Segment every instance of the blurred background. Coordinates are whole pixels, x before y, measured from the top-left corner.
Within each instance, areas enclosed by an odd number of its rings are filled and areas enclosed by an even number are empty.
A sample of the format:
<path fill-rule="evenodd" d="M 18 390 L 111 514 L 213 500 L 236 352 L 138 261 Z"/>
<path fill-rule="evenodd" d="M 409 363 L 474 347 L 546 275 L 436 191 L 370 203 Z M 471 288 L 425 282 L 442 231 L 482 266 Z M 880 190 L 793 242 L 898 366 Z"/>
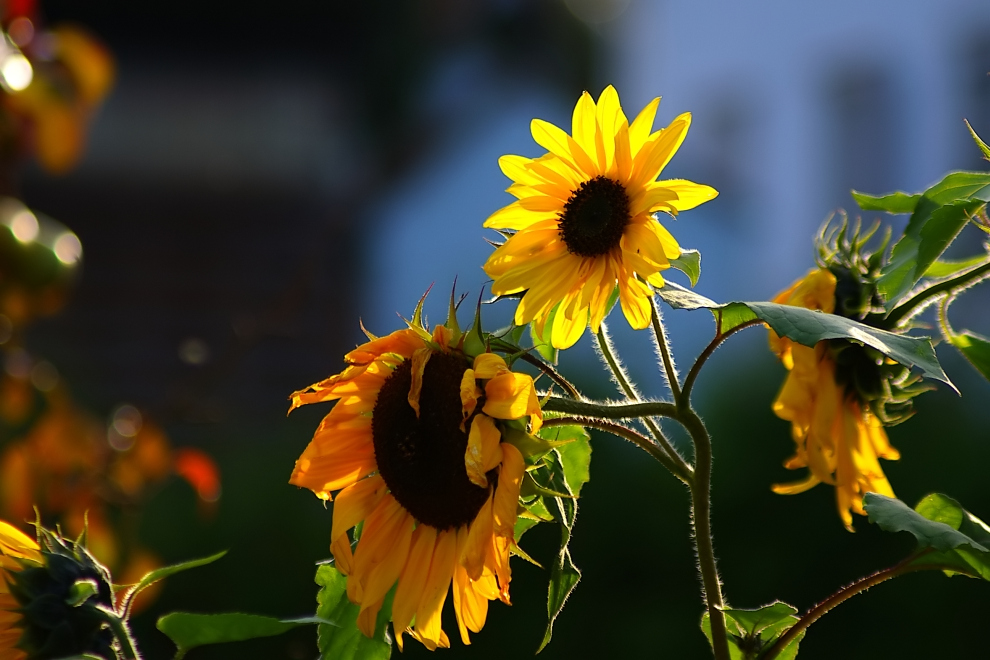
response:
<path fill-rule="evenodd" d="M 289 393 L 341 370 L 341 355 L 361 340 L 358 319 L 378 335 L 396 329 L 428 286 L 437 284 L 427 308 L 440 322 L 453 279 L 474 301 L 483 290 L 484 218 L 510 200 L 496 158 L 505 153 L 540 155 L 528 132 L 533 116 L 567 127 L 578 94 L 615 83 L 628 116 L 662 94 L 658 127 L 686 110 L 694 113 L 691 133 L 663 176 L 712 184 L 721 196 L 668 225 L 683 246 L 702 250 L 704 270 L 697 290 L 717 300 L 769 298 L 813 266 L 812 233 L 837 208 L 855 209 L 849 191 L 922 190 L 950 169 L 986 169 L 961 120 L 966 117 L 986 139 L 990 132 L 990 10 L 985 0 L 795 3 L 666 0 L 370 0 L 363 3 L 7 0 L 4 25 L 35 65 L 32 93 L 5 95 L 0 192 L 31 208 L 11 202 L 1 210 L 12 235 L 45 245 L 45 266 L 20 288 L 11 286 L 14 252 L 0 252 L 0 349 L 3 353 L 0 487 L 7 518 L 22 520 L 39 501 L 47 520 L 78 528 L 85 510 L 117 575 L 229 549 L 226 559 L 169 580 L 134 622 L 146 658 L 169 658 L 174 647 L 153 625 L 162 612 L 241 610 L 279 616 L 311 615 L 315 606 L 314 562 L 327 557 L 331 514 L 310 492 L 287 485 L 290 470 L 326 409 L 303 409 L 285 419 Z M 786 498 L 769 492 L 769 484 L 796 478 L 780 465 L 793 452 L 788 425 L 769 410 L 784 375 L 760 330 L 750 330 L 721 350 L 699 382 L 698 399 L 715 441 L 714 528 L 729 603 L 750 608 L 781 598 L 805 611 L 841 585 L 894 562 L 911 548 L 911 538 L 886 535 L 858 518 L 856 535 L 843 531 L 829 487 Z M 609 437 L 595 437 L 591 481 L 584 491 L 571 554 L 584 574 L 541 657 L 706 657 L 685 491 L 642 453 Z M 986 584 L 921 573 L 882 585 L 822 619 L 801 646 L 801 658 L 979 657 L 988 607 Z M 986 467 L 990 465 L 990 386 L 952 352 L 938 351 L 963 397 L 942 388 L 917 400 L 920 415 L 889 432 L 904 458 L 884 466 L 898 496 L 912 505 L 927 492 L 943 491 L 990 520 Z M 455 640 L 444 658 L 529 657 L 543 636 L 547 572 L 516 562 L 511 608 L 493 604 L 488 623 L 469 649 Z M 313 658 L 315 631 L 300 629 L 281 637 L 191 652 L 190 658 Z M 678 361 L 687 366 L 713 334 L 710 314 L 671 311 L 666 315 Z M 663 394 L 648 342 L 615 317 L 614 330 L 634 375 L 651 395 Z M 591 397 L 613 395 L 586 336 L 561 366 Z M 977 288 L 955 311 L 954 325 L 989 333 L 987 291 Z M 559 532 L 545 525 L 527 534 L 524 546 L 537 560 L 550 561 Z M 485 308 L 489 328 L 509 320 L 512 304 Z M 959 255 L 978 251 L 978 236 L 963 234 Z M 405 656 L 422 659 L 428 651 L 408 643 Z"/>

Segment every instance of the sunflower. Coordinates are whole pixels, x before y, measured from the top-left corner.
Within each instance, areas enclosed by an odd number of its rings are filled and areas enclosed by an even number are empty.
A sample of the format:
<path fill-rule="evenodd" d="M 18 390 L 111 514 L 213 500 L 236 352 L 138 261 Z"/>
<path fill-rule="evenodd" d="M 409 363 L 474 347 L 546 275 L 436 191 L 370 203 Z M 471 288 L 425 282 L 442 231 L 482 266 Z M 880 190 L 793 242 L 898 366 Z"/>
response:
<path fill-rule="evenodd" d="M 809 472 L 805 479 L 793 483 L 773 485 L 773 490 L 783 495 L 803 492 L 822 482 L 835 486 L 838 512 L 847 529 L 853 532 L 851 511 L 864 516 L 862 496 L 873 491 L 893 498 L 893 491 L 879 463 L 879 458 L 894 460 L 899 458 L 899 452 L 890 445 L 882 423 L 852 385 L 860 374 L 846 374 L 851 365 L 836 359 L 837 351 L 848 350 L 853 353 L 862 349 L 856 344 L 820 342 L 814 347 L 799 345 L 770 331 L 770 346 L 790 372 L 773 406 L 776 416 L 791 422 L 797 452 L 783 464 L 789 469 L 808 468 Z M 774 302 L 834 313 L 837 277 L 827 269 L 816 269 L 774 298 Z"/>
<path fill-rule="evenodd" d="M 42 564 L 42 558 L 38 544 L 22 532 L 4 521 L 0 521 L 0 657 L 4 660 L 22 660 L 28 656 L 18 646 L 24 631 L 24 622 L 18 601 L 10 592 L 9 583 L 13 580 L 13 576 L 21 571 L 28 564 Z"/>
<path fill-rule="evenodd" d="M 520 484 L 525 468 L 522 453 L 503 439 L 501 428 L 512 420 L 528 420 L 535 432 L 543 418 L 531 376 L 511 372 L 502 357 L 486 352 L 472 359 L 463 352 L 460 332 L 437 325 L 432 334 L 415 324 L 384 337 L 373 339 L 344 356 L 349 366 L 341 373 L 293 394 L 291 409 L 315 402 L 338 400 L 295 465 L 290 483 L 310 489 L 325 501 L 339 489 L 333 509 L 331 548 L 338 569 L 347 576 L 347 597 L 361 607 L 357 625 L 366 636 L 372 636 L 385 596 L 397 583 L 392 610 L 393 627 L 401 649 L 403 633 L 408 633 L 432 650 L 450 645 L 441 625 L 441 612 L 452 583 L 455 614 L 463 643 L 470 644 L 468 631 L 479 632 L 485 623 L 489 600 L 499 599 L 509 605 L 509 552 L 513 544 Z M 363 521 L 359 539 L 353 551 L 348 531 Z"/>
<path fill-rule="evenodd" d="M 663 287 L 662 271 L 682 253 L 678 243 L 653 214 L 662 211 L 672 216 L 716 197 L 716 189 L 684 180 L 656 180 L 686 136 L 692 118 L 689 112 L 676 117 L 665 129 L 651 131 L 660 99 L 655 97 L 630 124 L 622 110 L 616 90 L 611 85 L 603 91 L 597 103 L 585 91 L 574 108 L 572 135 L 545 121 L 533 119 L 531 129 L 535 141 L 549 152 L 535 160 L 509 154 L 499 159 L 500 168 L 514 183 L 506 190 L 519 199 L 491 215 L 483 226 L 503 230 L 508 238 L 487 261 L 483 269 L 494 281 L 492 293 L 503 296 L 525 291 L 514 315 L 517 326 L 534 321 L 540 335 L 552 315 L 551 340 L 554 348 L 572 347 L 588 325 L 597 333 L 617 284 L 622 311 L 633 328 L 642 329 L 649 325 L 651 287 Z"/>

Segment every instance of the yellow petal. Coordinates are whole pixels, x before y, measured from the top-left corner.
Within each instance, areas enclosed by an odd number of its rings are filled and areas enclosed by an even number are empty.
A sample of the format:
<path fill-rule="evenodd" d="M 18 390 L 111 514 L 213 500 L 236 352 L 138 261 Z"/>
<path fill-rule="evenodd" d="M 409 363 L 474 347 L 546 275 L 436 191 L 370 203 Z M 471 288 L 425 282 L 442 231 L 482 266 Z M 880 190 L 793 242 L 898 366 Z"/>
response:
<path fill-rule="evenodd" d="M 411 365 L 411 383 L 407 398 L 409 404 L 415 412 L 417 419 L 420 415 L 420 408 L 419 401 L 425 368 L 432 354 L 432 348 L 422 348 L 416 350 L 412 356 Z"/>
<path fill-rule="evenodd" d="M 575 319 L 568 319 L 564 313 L 558 312 L 553 320 L 551 339 L 552 347 L 562 350 L 569 348 L 575 344 L 582 336 L 589 321 L 589 309 L 586 307 L 580 309 Z"/>
<path fill-rule="evenodd" d="M 647 141 L 652 132 L 652 128 L 660 100 L 658 96 L 645 106 L 632 123 L 629 128 L 629 136 L 632 152 L 634 158 L 638 152 Z"/>
<path fill-rule="evenodd" d="M 470 526 L 466 541 L 462 550 L 460 561 L 471 579 L 480 579 L 487 554 L 487 550 L 492 541 L 493 531 L 492 497 L 490 494 Z"/>
<path fill-rule="evenodd" d="M 542 421 L 542 414 L 535 391 L 535 387 L 532 379 L 529 375 L 511 372 L 507 372 L 494 377 L 485 384 L 486 402 L 483 411 L 486 415 L 501 419 L 518 419 L 531 414 Z M 534 418 L 534 427 L 539 427 Z"/>
<path fill-rule="evenodd" d="M 649 300 L 652 293 L 646 285 L 636 280 L 634 276 L 628 273 L 623 273 L 618 280 L 620 304 L 624 315 L 633 329 L 643 329 L 650 325 L 651 318 L 651 306 Z"/>
<path fill-rule="evenodd" d="M 582 147 L 563 131 L 554 125 L 539 119 L 533 119 L 531 123 L 531 131 L 535 141 L 551 153 L 572 166 L 577 173 L 592 177 L 600 173 L 596 165 Z"/>
<path fill-rule="evenodd" d="M 775 484 L 771 487 L 774 493 L 787 495 L 803 493 L 822 482 L 812 474 L 809 473 L 804 479 L 794 482 L 782 484 Z"/>
<path fill-rule="evenodd" d="M 497 466 L 501 460 L 500 440 L 501 436 L 492 419 L 483 414 L 479 414 L 472 421 L 464 458 L 467 475 L 470 481 L 479 487 L 487 488 L 489 484 L 486 476 L 487 472 Z"/>
<path fill-rule="evenodd" d="M 339 493 L 333 506 L 332 521 L 331 542 L 335 541 L 342 536 L 346 536 L 347 531 L 369 516 L 378 504 L 386 489 L 384 481 L 380 475 L 373 475 L 346 488 Z"/>
<path fill-rule="evenodd" d="M 552 211 L 544 211 L 540 212 L 528 210 L 520 204 L 522 200 L 518 200 L 496 211 L 482 225 L 487 228 L 518 230 L 524 229 L 540 221 L 556 217 L 557 213 Z"/>
<path fill-rule="evenodd" d="M 573 139 L 589 154 L 595 153 L 596 115 L 595 103 L 589 93 L 584 91 L 575 106 L 572 117 L 572 129 Z"/>
<path fill-rule="evenodd" d="M 685 180 L 678 179 L 674 180 L 664 180 L 656 182 L 656 185 L 676 193 L 676 199 L 669 203 L 678 211 L 685 211 L 696 207 L 703 203 L 715 198 L 719 194 L 716 190 L 709 186 Z"/>
<path fill-rule="evenodd" d="M 407 628 L 417 611 L 428 576 L 437 540 L 437 531 L 433 526 L 419 524 L 413 533 L 411 547 L 406 564 L 399 579 L 393 603 L 392 617 L 393 625 L 397 638 Z"/>
<path fill-rule="evenodd" d="M 670 125 L 644 145 L 635 158 L 630 184 L 635 189 L 655 180 L 679 148 L 687 133 L 691 119 L 690 113 L 684 113 L 673 120 Z"/>
<path fill-rule="evenodd" d="M 439 532 L 428 576 L 421 593 L 420 603 L 417 608 L 415 632 L 422 643 L 432 650 L 442 643 L 441 613 L 452 578 L 453 570 L 458 554 L 458 530 L 447 530 Z M 467 534 L 465 530 L 459 533 Z"/>
<path fill-rule="evenodd" d="M 502 443 L 502 463 L 499 474 L 498 484 L 494 495 L 493 506 L 494 533 L 511 539 L 514 535 L 514 531 L 517 515 L 518 501 L 522 477 L 525 470 L 525 462 L 519 450 L 513 445 L 509 443 Z"/>
<path fill-rule="evenodd" d="M 476 378 L 485 380 L 490 379 L 509 370 L 503 358 L 497 354 L 491 353 L 484 353 L 477 356 L 474 361 L 473 366 L 474 373 Z"/>
<path fill-rule="evenodd" d="M 599 167 L 601 172 L 615 172 L 615 166 L 616 135 L 621 124 L 627 121 L 621 109 L 618 95 L 613 85 L 608 85 L 599 97 L 597 105 L 597 121 L 599 129 L 598 134 L 605 152 L 599 155 Z"/>

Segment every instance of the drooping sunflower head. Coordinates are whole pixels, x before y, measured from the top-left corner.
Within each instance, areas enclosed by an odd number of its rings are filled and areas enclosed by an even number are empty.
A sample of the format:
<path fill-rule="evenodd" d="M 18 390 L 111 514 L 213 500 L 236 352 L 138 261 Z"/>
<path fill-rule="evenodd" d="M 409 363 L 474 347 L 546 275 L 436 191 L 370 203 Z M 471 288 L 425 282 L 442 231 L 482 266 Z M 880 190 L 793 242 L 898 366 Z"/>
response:
<path fill-rule="evenodd" d="M 551 322 L 551 342 L 556 349 L 572 346 L 589 326 L 596 332 L 608 311 L 615 287 L 625 316 L 633 328 L 642 329 L 650 323 L 650 288 L 663 286 L 662 272 L 682 253 L 677 241 L 656 218 L 656 213 L 676 214 L 716 197 L 714 188 L 680 179 L 657 181 L 657 177 L 683 142 L 692 119 L 688 112 L 677 117 L 665 128 L 653 132 L 652 128 L 660 98 L 649 103 L 630 124 L 612 86 L 605 88 L 597 102 L 585 91 L 574 109 L 571 135 L 545 121 L 534 119 L 531 128 L 534 140 L 548 152 L 535 160 L 509 154 L 499 159 L 500 169 L 514 182 L 508 189 L 518 200 L 490 215 L 484 226 L 501 230 L 506 239 L 483 266 L 493 280 L 492 291 L 497 295 L 523 294 L 514 317 L 518 326 L 535 321 L 541 334 L 546 323 Z"/>
<path fill-rule="evenodd" d="M 289 483 L 309 488 L 327 501 L 336 490 L 330 545 L 338 570 L 348 576 L 347 597 L 361 607 L 357 625 L 370 637 L 387 593 L 396 585 L 391 617 L 398 642 L 407 632 L 431 649 L 450 644 L 440 625 L 441 611 L 452 583 L 455 613 L 463 642 L 469 643 L 468 631 L 480 632 L 486 620 L 488 601 L 496 599 L 509 603 L 509 550 L 513 546 L 517 505 L 524 468 L 522 453 L 502 435 L 507 426 L 539 429 L 542 417 L 532 377 L 511 371 L 503 357 L 485 352 L 471 357 L 464 349 L 464 337 L 455 329 L 440 325 L 431 332 L 415 322 L 408 328 L 368 342 L 344 356 L 348 366 L 343 372 L 292 395 L 292 408 L 320 401 L 337 401 L 296 464 Z M 347 533 L 362 521 L 360 535 Z"/>
<path fill-rule="evenodd" d="M 102 657 L 114 657 L 112 632 L 106 625 L 102 610 L 113 607 L 111 580 L 105 568 L 88 553 L 82 543 L 70 541 L 39 526 L 41 545 L 6 522 L 0 521 L 0 657 L 11 660 L 34 657 L 77 657 L 87 653 Z"/>
<path fill-rule="evenodd" d="M 852 531 L 851 511 L 863 515 L 862 496 L 869 491 L 894 496 L 878 459 L 896 460 L 900 453 L 889 444 L 884 425 L 901 421 L 911 415 L 911 397 L 927 388 L 906 368 L 890 360 L 874 349 L 855 342 L 840 340 L 822 341 L 813 348 L 801 345 L 770 331 L 770 346 L 790 373 L 772 407 L 776 415 L 791 422 L 797 452 L 783 464 L 790 469 L 809 468 L 806 479 L 793 483 L 774 485 L 774 491 L 783 494 L 800 493 L 822 482 L 836 486 L 837 509 L 846 527 Z M 839 314 L 851 286 L 843 288 L 834 268 L 817 268 L 775 298 L 774 302 Z"/>

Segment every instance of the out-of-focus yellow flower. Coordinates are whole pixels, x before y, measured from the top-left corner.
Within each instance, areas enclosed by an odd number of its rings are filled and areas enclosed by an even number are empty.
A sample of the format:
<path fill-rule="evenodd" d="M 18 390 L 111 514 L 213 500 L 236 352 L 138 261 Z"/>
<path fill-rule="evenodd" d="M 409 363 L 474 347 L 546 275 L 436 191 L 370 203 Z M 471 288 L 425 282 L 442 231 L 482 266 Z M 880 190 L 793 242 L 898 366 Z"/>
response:
<path fill-rule="evenodd" d="M 498 160 L 502 170 L 514 182 L 507 190 L 519 199 L 489 216 L 484 226 L 513 232 L 484 265 L 485 272 L 495 280 L 491 290 L 498 296 L 525 292 L 514 315 L 518 326 L 535 320 L 541 333 L 556 307 L 551 329 L 553 346 L 564 349 L 576 343 L 588 325 L 597 333 L 616 285 L 623 313 L 632 327 L 640 330 L 650 325 L 650 286 L 663 287 L 661 271 L 670 267 L 669 260 L 678 258 L 682 252 L 674 237 L 652 216 L 656 212 L 676 213 L 696 207 L 718 195 L 714 188 L 684 180 L 655 181 L 685 139 L 692 118 L 689 112 L 676 117 L 665 129 L 651 131 L 660 99 L 652 100 L 630 124 L 622 110 L 616 90 L 611 85 L 603 91 L 597 103 L 585 91 L 573 112 L 572 136 L 548 122 L 534 118 L 531 128 L 534 140 L 549 152 L 536 160 L 508 154 Z"/>
<path fill-rule="evenodd" d="M 503 441 L 501 420 L 521 420 L 538 429 L 543 419 L 531 376 L 512 372 L 501 357 L 485 352 L 472 360 L 451 343 L 453 332 L 440 325 L 431 334 L 416 325 L 364 344 L 345 356 L 348 367 L 341 373 L 293 394 L 291 409 L 311 403 L 338 400 L 295 465 L 290 482 L 313 490 L 321 499 L 331 499 L 331 491 L 341 490 L 334 504 L 331 547 L 338 569 L 347 576 L 347 596 L 361 607 L 357 626 L 370 637 L 385 596 L 397 582 L 391 620 L 401 649 L 403 633 L 408 633 L 431 649 L 450 646 L 447 635 L 441 628 L 441 612 L 451 585 L 456 618 L 463 643 L 470 644 L 468 631 L 479 632 L 485 623 L 489 600 L 499 599 L 509 604 L 510 559 L 524 459 L 517 447 Z M 347 531 L 363 521 L 363 529 L 354 552 Z"/>
<path fill-rule="evenodd" d="M 805 479 L 793 483 L 773 485 L 773 491 L 783 494 L 801 493 L 822 482 L 835 486 L 838 512 L 847 529 L 853 532 L 851 511 L 865 516 L 861 499 L 866 492 L 874 492 L 893 497 L 893 491 L 877 459 L 897 460 L 900 454 L 890 444 L 882 424 L 852 388 L 844 386 L 828 343 L 821 342 L 812 348 L 795 343 L 770 331 L 770 346 L 790 372 L 773 406 L 776 416 L 791 422 L 797 452 L 783 464 L 789 469 L 809 468 Z M 827 269 L 815 269 L 775 298 L 774 302 L 833 313 L 835 305 L 836 277 Z"/>
<path fill-rule="evenodd" d="M 28 655 L 17 647 L 23 633 L 23 617 L 20 611 L 20 605 L 10 591 L 10 587 L 14 574 L 18 573 L 28 564 L 42 564 L 42 559 L 39 547 L 36 541 L 4 521 L 0 521 L 0 657 L 4 660 L 24 660 Z"/>

